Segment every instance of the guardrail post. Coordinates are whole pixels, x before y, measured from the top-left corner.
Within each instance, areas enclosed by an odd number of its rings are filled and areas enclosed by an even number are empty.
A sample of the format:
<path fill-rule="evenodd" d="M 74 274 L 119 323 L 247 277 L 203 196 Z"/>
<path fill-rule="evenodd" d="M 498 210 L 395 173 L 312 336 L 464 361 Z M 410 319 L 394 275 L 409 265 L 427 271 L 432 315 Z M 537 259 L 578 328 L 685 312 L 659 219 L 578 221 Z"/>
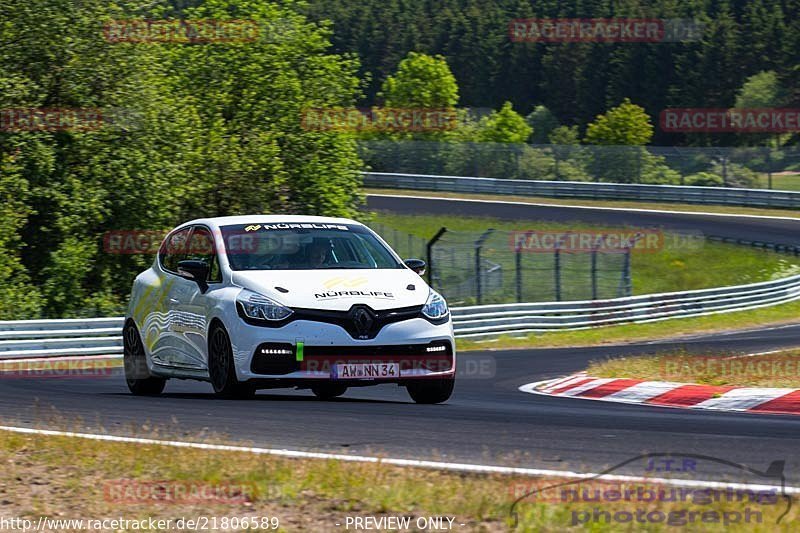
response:
<path fill-rule="evenodd" d="M 631 277 L 631 247 L 627 247 L 625 251 L 624 262 L 622 277 L 621 282 L 622 296 L 626 297 L 630 296 L 632 292 Z"/>
<path fill-rule="evenodd" d="M 561 278 L 560 255 L 560 249 L 557 242 L 554 254 L 554 273 L 555 291 L 555 295 L 556 301 L 561 301 Z"/>
<path fill-rule="evenodd" d="M 773 186 L 772 174 L 771 153 L 771 147 L 767 146 L 766 149 L 766 158 L 768 177 L 768 189 L 772 190 Z"/>
<path fill-rule="evenodd" d="M 597 258 L 598 252 L 597 248 L 593 248 L 591 252 L 591 286 L 592 300 L 598 300 L 597 273 Z"/>
<path fill-rule="evenodd" d="M 722 177 L 724 186 L 727 187 L 729 186 L 728 181 L 727 162 L 727 158 L 724 154 L 721 159 L 722 165 Z"/>
<path fill-rule="evenodd" d="M 515 249 L 515 263 L 516 285 L 516 290 L 517 302 L 522 302 L 522 280 L 521 257 L 521 247 L 518 243 Z"/>
<path fill-rule="evenodd" d="M 635 184 L 636 183 L 642 183 L 642 150 L 637 149 L 636 151 L 637 155 L 636 161 L 637 171 L 637 176 Z"/>
<path fill-rule="evenodd" d="M 426 249 L 427 269 L 427 274 L 428 284 L 433 288 L 433 271 L 434 267 L 432 257 L 432 248 L 435 244 L 447 230 L 445 227 L 441 227 L 431 240 L 428 241 Z"/>
<path fill-rule="evenodd" d="M 481 268 L 481 249 L 485 241 L 494 231 L 494 229 L 489 229 L 481 235 L 474 243 L 475 249 L 475 261 L 476 291 L 476 297 L 477 305 L 482 305 L 482 291 Z"/>

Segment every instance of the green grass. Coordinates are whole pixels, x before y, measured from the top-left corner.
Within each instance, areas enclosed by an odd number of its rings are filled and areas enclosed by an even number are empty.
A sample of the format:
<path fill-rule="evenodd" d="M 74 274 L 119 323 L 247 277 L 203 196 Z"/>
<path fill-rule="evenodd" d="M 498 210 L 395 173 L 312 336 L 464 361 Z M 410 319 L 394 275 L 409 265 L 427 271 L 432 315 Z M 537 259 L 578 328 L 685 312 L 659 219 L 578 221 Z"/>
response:
<path fill-rule="evenodd" d="M 624 378 L 724 386 L 795 388 L 800 384 L 800 350 L 795 349 L 774 353 L 750 356 L 742 354 L 722 353 L 688 353 L 684 351 L 647 356 L 623 357 L 591 362 L 586 371 L 591 376 L 603 378 Z"/>
<path fill-rule="evenodd" d="M 0 457 L 4 474 L 0 487 L 0 516 L 28 518 L 36 524 L 38 517 L 95 519 L 107 517 L 133 519 L 195 517 L 278 517 L 281 531 L 345 531 L 346 516 L 405 516 L 409 517 L 446 516 L 455 518 L 455 531 L 510 531 L 510 508 L 515 498 L 547 485 L 564 482 L 563 478 L 544 479 L 490 475 L 471 475 L 383 465 L 325 460 L 291 459 L 237 452 L 226 452 L 95 441 L 57 436 L 32 436 L 0 431 Z M 746 504 L 763 513 L 761 523 L 725 525 L 694 520 L 691 531 L 792 531 L 799 512 L 796 505 L 778 526 L 775 519 L 786 509 L 785 504 L 744 503 L 722 499 L 709 502 L 602 502 L 602 511 L 645 509 L 666 512 L 696 511 L 741 512 Z M 246 501 L 235 503 L 155 501 L 115 502 L 106 497 L 103 487 L 122 481 L 137 484 L 153 484 L 167 488 L 177 482 L 213 486 L 231 484 L 248 488 L 242 492 Z M 571 525 L 575 512 L 590 511 L 598 505 L 551 500 L 547 503 L 528 497 L 518 506 L 521 532 L 574 530 L 604 532 L 620 531 L 619 524 Z M 675 531 L 674 527 L 659 524 L 638 527 L 634 530 Z M 580 465 L 563 465 L 574 470 Z"/>
<path fill-rule="evenodd" d="M 800 301 L 758 309 L 698 317 L 673 319 L 658 322 L 639 324 L 629 324 L 572 331 L 537 333 L 498 336 L 484 340 L 457 338 L 458 351 L 501 349 L 523 349 L 553 347 L 574 347 L 641 342 L 661 339 L 676 338 L 682 336 L 785 324 L 790 323 L 797 323 L 800 316 Z"/>
<path fill-rule="evenodd" d="M 634 295 L 699 289 L 742 284 L 781 278 L 800 272 L 800 262 L 794 257 L 744 246 L 700 240 L 692 246 L 671 245 L 676 234 L 667 234 L 664 248 L 654 252 L 633 252 L 631 258 L 632 286 Z M 480 217 L 419 215 L 411 216 L 379 212 L 373 214 L 371 224 L 377 223 L 427 240 L 441 227 L 477 235 L 489 228 L 500 230 L 555 230 L 613 231 L 627 228 L 613 227 L 599 227 L 584 223 L 564 224 L 536 221 L 504 221 Z M 503 293 L 487 299 L 483 303 L 500 303 L 514 301 L 514 254 L 510 249 L 506 238 L 499 238 L 484 252 L 484 256 L 502 265 L 504 272 Z M 589 254 L 573 255 L 573 261 L 586 263 L 577 270 L 577 283 L 584 287 L 588 285 L 587 279 Z M 535 259 L 549 268 L 552 254 L 524 254 L 524 262 L 530 262 Z M 542 283 L 541 277 L 534 274 L 527 274 L 527 289 L 534 285 L 539 288 Z M 621 272 L 621 256 L 614 254 L 618 264 L 608 267 L 614 272 Z M 572 282 L 565 273 L 562 283 L 566 292 Z M 607 281 L 615 289 L 619 277 L 613 277 Z M 449 236 L 445 234 L 441 246 L 447 246 Z M 552 283 L 548 278 L 545 283 Z"/>
<path fill-rule="evenodd" d="M 691 318 L 681 318 L 646 324 L 628 324 L 574 331 L 506 335 L 475 339 L 457 338 L 458 350 L 519 349 L 549 347 L 589 346 L 655 340 L 681 336 L 797 322 L 800 311 L 800 301 L 759 309 Z M 665 292 L 758 281 L 791 274 L 798 267 L 794 259 L 787 256 L 731 245 L 710 243 L 698 253 L 685 258 L 669 253 L 634 256 L 632 266 L 635 292 Z M 509 223 L 471 217 L 449 217 L 445 219 L 434 216 L 401 216 L 384 213 L 375 213 L 370 223 L 380 223 L 427 238 L 443 225 L 466 231 L 481 231 L 491 226 L 500 229 L 530 229 L 531 222 Z M 690 212 L 699 210 L 726 213 L 779 216 L 800 216 L 791 211 L 712 206 L 698 206 L 667 204 L 659 205 L 630 202 L 611 202 L 564 200 L 447 193 L 427 193 L 416 191 L 388 191 L 378 191 L 388 194 L 409 194 L 452 197 L 467 197 L 561 204 L 645 208 L 662 208 Z M 555 226 L 547 223 L 536 228 Z"/>
<path fill-rule="evenodd" d="M 777 175 L 773 174 L 772 179 L 772 189 L 776 190 L 795 191 L 800 191 L 800 174 Z M 761 188 L 768 188 L 769 182 L 767 174 L 758 174 L 758 186 Z"/>

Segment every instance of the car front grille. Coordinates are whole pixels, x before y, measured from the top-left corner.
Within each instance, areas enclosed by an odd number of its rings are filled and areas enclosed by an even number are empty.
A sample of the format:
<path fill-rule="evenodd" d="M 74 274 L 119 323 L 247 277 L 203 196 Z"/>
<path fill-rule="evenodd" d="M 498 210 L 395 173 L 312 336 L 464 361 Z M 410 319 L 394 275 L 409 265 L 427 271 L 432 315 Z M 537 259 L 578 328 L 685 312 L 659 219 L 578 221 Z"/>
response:
<path fill-rule="evenodd" d="M 375 338 L 382 328 L 387 325 L 421 316 L 422 306 L 418 306 L 376 311 L 365 305 L 355 304 L 347 311 L 335 311 L 308 309 L 294 309 L 294 320 L 307 320 L 334 324 L 344 328 L 354 339 L 366 340 Z"/>
<path fill-rule="evenodd" d="M 346 330 L 354 339 L 367 340 L 375 338 L 385 325 L 415 318 L 424 318 L 421 312 L 423 306 L 416 306 L 384 310 L 374 310 L 367 305 L 356 304 L 346 311 L 337 311 L 301 308 L 292 308 L 293 313 L 286 320 L 274 321 L 257 320 L 247 316 L 241 308 L 241 304 L 237 304 L 237 312 L 242 319 L 249 324 L 269 328 L 278 328 L 297 320 L 304 320 L 335 324 Z"/>

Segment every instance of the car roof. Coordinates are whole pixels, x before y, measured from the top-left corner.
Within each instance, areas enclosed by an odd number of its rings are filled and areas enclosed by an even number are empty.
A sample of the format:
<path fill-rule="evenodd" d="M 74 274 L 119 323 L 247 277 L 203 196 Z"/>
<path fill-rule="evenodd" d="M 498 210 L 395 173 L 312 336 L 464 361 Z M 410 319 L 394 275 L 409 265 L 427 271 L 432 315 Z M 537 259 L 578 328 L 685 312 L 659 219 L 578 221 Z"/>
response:
<path fill-rule="evenodd" d="M 190 225 L 201 224 L 206 225 L 212 228 L 231 225 L 274 223 L 317 223 L 340 224 L 347 224 L 364 225 L 361 223 L 350 219 L 344 218 L 301 215 L 244 215 L 240 216 L 233 216 L 202 218 L 189 221 L 177 226 L 176 229 Z"/>

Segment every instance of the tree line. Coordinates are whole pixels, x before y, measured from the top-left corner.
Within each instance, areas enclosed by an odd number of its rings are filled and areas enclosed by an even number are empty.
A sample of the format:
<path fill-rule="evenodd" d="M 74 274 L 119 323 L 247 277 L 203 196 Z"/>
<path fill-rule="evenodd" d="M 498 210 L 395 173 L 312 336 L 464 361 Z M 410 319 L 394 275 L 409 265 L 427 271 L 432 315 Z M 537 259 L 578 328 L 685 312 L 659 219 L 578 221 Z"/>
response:
<path fill-rule="evenodd" d="M 410 159 L 397 149 L 413 143 L 449 145 L 417 160 L 434 162 L 454 173 L 472 173 L 466 162 L 507 177 L 542 177 L 554 167 L 560 179 L 595 179 L 671 183 L 684 178 L 643 146 L 661 140 L 650 119 L 664 106 L 730 106 L 737 100 L 796 103 L 797 49 L 797 2 L 671 2 L 646 7 L 635 2 L 590 2 L 563 8 L 553 1 L 532 5 L 522 1 L 426 0 L 271 2 L 260 0 L 163 0 L 144 5 L 133 1 L 0 0 L 0 319 L 112 315 L 123 312 L 133 276 L 148 266 L 153 255 L 112 253 L 103 238 L 112 231 L 158 231 L 195 217 L 270 212 L 354 216 L 362 202 L 360 171 L 395 153 L 401 163 Z M 548 45 L 510 42 L 506 29 L 510 18 L 611 15 L 699 18 L 709 27 L 701 43 Z M 354 132 L 303 128 L 301 117 L 305 110 L 360 106 L 452 108 L 458 116 L 456 128 L 426 132 Z M 180 27 L 209 29 L 209 21 L 245 21 L 259 26 L 259 38 L 207 42 L 195 37 L 185 42 L 142 42 L 130 22 L 151 21 L 197 21 Z M 562 146 L 628 144 L 634 152 L 601 157 L 527 147 L 530 142 Z M 64 111 L 47 127 L 36 127 L 24 114 L 31 109 Z M 522 147 L 513 159 L 519 174 L 491 152 L 497 146 Z M 76 113 L 95 117 L 89 128 L 70 125 Z M 708 143 L 751 142 L 738 136 L 706 138 Z M 699 184 L 716 184 L 721 173 L 691 177 Z M 775 142 L 788 145 L 796 140 L 786 135 Z M 488 108 L 478 115 L 465 108 Z M 679 142 L 702 142 L 696 136 Z"/>
<path fill-rule="evenodd" d="M 0 319 L 120 314 L 125 307 L 133 277 L 149 265 L 153 255 L 108 253 L 102 239 L 111 230 L 163 230 L 192 218 L 245 213 L 298 213 L 353 216 L 361 200 L 359 189 L 361 164 L 352 135 L 302 130 L 299 119 L 302 108 L 353 104 L 361 96 L 357 60 L 330 50 L 330 29 L 308 20 L 295 6 L 247 0 L 210 0 L 182 10 L 182 18 L 201 20 L 249 20 L 264 28 L 279 27 L 279 38 L 207 43 L 138 42 L 123 28 L 135 21 L 171 18 L 175 7 L 166 2 L 147 5 L 130 1 L 0 0 L 0 109 L 4 112 L 0 135 Z M 55 124 L 33 127 L 30 119 L 19 117 L 31 109 L 60 110 L 99 110 L 102 127 L 73 127 L 59 122 L 68 111 L 56 115 Z M 109 40 L 108 24 L 124 27 Z"/>
<path fill-rule="evenodd" d="M 789 107 L 800 105 L 800 0 L 726 0 L 710 2 L 695 0 L 645 1 L 641 0 L 560 2 L 556 0 L 349 0 L 311 0 L 307 11 L 314 20 L 332 20 L 334 50 L 357 53 L 361 63 L 360 75 L 368 81 L 365 91 L 367 104 L 380 103 L 381 84 L 410 51 L 444 56 L 459 84 L 460 106 L 498 109 L 508 100 L 524 116 L 544 105 L 562 124 L 579 127 L 582 132 L 595 117 L 629 98 L 654 118 L 666 107 L 730 108 L 736 104 L 737 93 L 748 78 L 766 71 L 774 72 L 785 94 L 775 105 Z M 514 19 L 543 18 L 608 18 L 612 17 L 690 19 L 702 24 L 700 39 L 690 42 L 626 43 L 555 43 L 511 42 L 508 23 Z M 660 145 L 737 145 L 743 140 L 734 134 L 671 134 L 655 129 L 653 143 Z"/>

